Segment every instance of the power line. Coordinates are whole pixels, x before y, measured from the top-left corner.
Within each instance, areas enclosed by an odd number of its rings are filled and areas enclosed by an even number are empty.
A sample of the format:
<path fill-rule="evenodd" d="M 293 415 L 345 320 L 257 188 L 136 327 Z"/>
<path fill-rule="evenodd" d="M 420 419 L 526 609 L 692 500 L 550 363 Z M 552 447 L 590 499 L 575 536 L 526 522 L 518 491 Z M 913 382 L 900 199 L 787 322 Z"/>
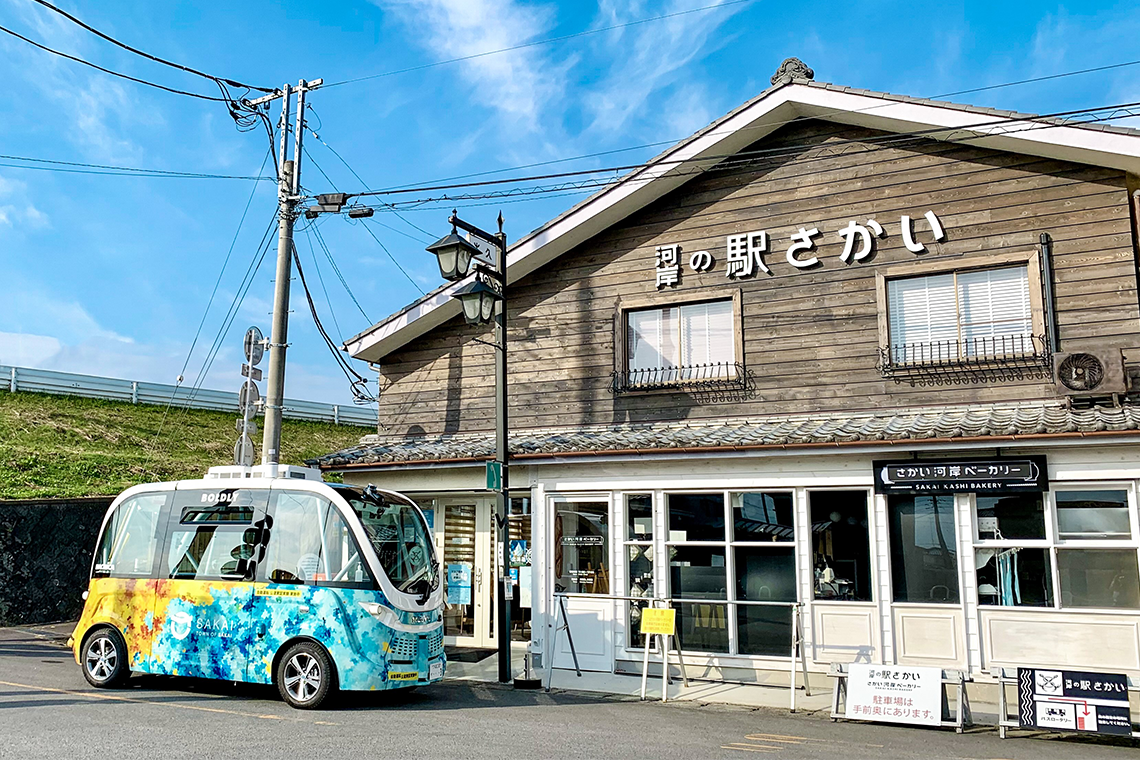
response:
<path fill-rule="evenodd" d="M 491 175 L 506 172 L 570 162 L 627 152 L 675 144 L 686 138 L 670 139 L 574 156 L 508 167 L 441 178 L 432 181 L 438 183 Z M 933 100 L 967 94 L 1029 84 L 1132 66 L 1140 65 L 1140 59 L 1077 70 L 955 91 L 928 96 L 926 99 Z M 764 125 L 764 129 L 798 122 L 826 115 L 822 114 L 816 116 L 806 117 L 798 116 L 788 120 Z M 886 101 L 855 112 L 864 112 L 893 105 L 897 101 Z M 411 187 L 414 183 L 396 186 L 392 189 Z"/>
<path fill-rule="evenodd" d="M 226 98 L 215 97 L 173 88 L 111 70 L 80 58 L 46 46 L 5 27 L 0 26 L 0 31 L 15 37 L 37 48 L 50 53 L 95 69 L 107 74 L 133 82 L 162 90 L 170 93 L 182 95 L 213 102 L 228 102 Z"/>
<path fill-rule="evenodd" d="M 344 80 L 325 85 L 326 88 L 412 72 L 518 50 L 596 34 L 686 15 L 753 2 L 753 0 L 730 0 L 725 2 L 632 21 L 570 34 L 533 41 L 512 46 L 386 72 Z"/>
<path fill-rule="evenodd" d="M 231 79 L 211 75 L 181 64 L 166 60 L 143 51 L 126 44 L 94 28 L 71 14 L 44 0 L 33 0 L 38 4 L 62 16 L 99 37 L 121 48 L 152 61 L 217 82 L 222 82 L 230 86 L 268 93 L 276 93 L 276 88 L 265 88 L 242 83 Z"/>
<path fill-rule="evenodd" d="M 634 171 L 651 167 L 673 166 L 678 167 L 686 164 L 716 162 L 752 155 L 783 155 L 817 147 L 809 144 L 796 144 L 752 151 L 712 155 L 686 159 L 663 159 L 647 162 L 591 169 L 472 182 L 465 182 L 427 186 L 405 187 L 351 193 L 349 197 L 364 197 L 382 195 L 391 195 L 509 184 L 622 171 Z M 1139 107 L 1140 102 L 1127 103 L 1073 110 L 1040 115 L 1006 117 L 954 127 L 938 127 L 867 138 L 836 141 L 830 147 L 846 144 L 891 143 L 901 140 L 920 139 L 931 134 L 948 133 L 998 126 L 1011 123 L 1038 122 L 1043 119 L 1054 119 L 1109 110 L 1119 110 Z M 1123 115 L 1087 121 L 1099 121 L 1137 116 L 1131 112 Z M 1039 129 L 1065 125 L 1048 123 L 1038 125 Z M 1007 134 L 1021 130 L 1011 130 L 999 134 Z M 992 135 L 983 134 L 975 137 L 984 137 Z M 606 182 L 613 182 L 620 178 L 614 178 Z"/>
<path fill-rule="evenodd" d="M 253 176 L 231 175 L 191 172 L 87 163 L 41 158 L 0 154 L 0 159 L 53 165 L 44 167 L 34 166 L 21 166 L 10 164 L 3 164 L 7 167 L 64 171 L 61 169 L 54 169 L 55 166 L 88 168 L 107 171 L 77 172 L 89 174 L 139 176 L 158 178 L 162 177 L 262 181 L 276 181 L 275 177 L 263 176 Z"/>
<path fill-rule="evenodd" d="M 372 322 L 358 301 L 336 263 L 327 244 L 325 242 L 318 226 L 314 225 L 310 225 L 325 255 L 342 286 L 362 315 L 368 322 Z"/>
<path fill-rule="evenodd" d="M 344 333 L 339 325 L 331 299 L 328 294 L 327 289 L 319 264 L 319 258 L 316 253 L 315 247 L 312 242 L 312 237 L 307 227 L 302 228 L 305 233 L 312 259 L 314 264 L 314 268 L 317 273 L 321 288 L 330 312 L 336 330 L 338 335 L 343 337 Z"/>
<path fill-rule="evenodd" d="M 519 187 L 503 190 L 455 195 L 444 195 L 383 204 L 373 207 L 379 211 L 388 211 L 394 205 L 419 209 L 430 204 L 444 203 L 448 204 L 483 205 L 465 203 L 473 200 L 500 199 L 501 203 L 517 202 L 541 195 L 552 197 L 579 194 L 615 184 L 619 180 L 626 183 L 645 183 L 655 180 L 655 176 L 631 176 L 624 178 L 591 178 L 545 186 Z M 796 156 L 803 163 L 822 160 L 838 155 L 872 153 L 902 144 L 921 141 L 921 137 L 901 136 L 890 141 L 871 145 L 858 141 L 846 141 L 799 151 Z M 782 155 L 765 155 L 750 157 L 762 150 L 740 154 L 711 166 L 695 166 L 675 172 L 672 176 L 691 176 L 710 171 L 724 171 L 771 162 L 780 159 Z M 1006 131 L 1000 134 L 1012 134 L 1024 131 L 1051 128 L 1053 124 L 1035 124 L 1019 129 Z M 989 136 L 972 134 L 944 140 L 949 143 L 961 143 Z M 1112 115 L 1089 120 L 1093 122 L 1133 117 L 1140 114 Z M 862 145 L 862 150 L 853 150 Z"/>

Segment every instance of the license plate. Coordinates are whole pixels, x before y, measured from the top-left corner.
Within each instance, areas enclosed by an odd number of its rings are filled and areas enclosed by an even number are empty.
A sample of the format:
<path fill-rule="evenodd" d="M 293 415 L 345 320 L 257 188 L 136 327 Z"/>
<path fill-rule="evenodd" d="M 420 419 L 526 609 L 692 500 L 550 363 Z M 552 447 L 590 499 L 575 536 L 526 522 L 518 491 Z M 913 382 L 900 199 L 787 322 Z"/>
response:
<path fill-rule="evenodd" d="M 443 674 L 443 662 L 441 661 L 431 662 L 429 666 L 429 680 L 434 680 L 442 678 Z"/>

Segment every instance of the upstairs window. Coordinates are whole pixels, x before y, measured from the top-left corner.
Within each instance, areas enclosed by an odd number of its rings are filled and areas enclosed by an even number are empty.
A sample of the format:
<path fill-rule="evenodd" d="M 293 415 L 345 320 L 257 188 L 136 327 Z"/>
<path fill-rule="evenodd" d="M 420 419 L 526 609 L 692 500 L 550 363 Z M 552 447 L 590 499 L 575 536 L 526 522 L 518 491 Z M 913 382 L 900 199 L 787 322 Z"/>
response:
<path fill-rule="evenodd" d="M 954 361 L 1022 356 L 1034 353 L 1032 309 L 1027 265 L 1003 268 L 949 273 L 892 280 L 888 281 L 889 359 L 892 364 L 904 365 L 914 363 Z"/>
<path fill-rule="evenodd" d="M 625 311 L 626 366 L 625 377 L 627 389 L 640 389 L 691 382 L 714 381 L 737 377 L 737 328 L 733 300 L 721 300 L 710 302 Z"/>

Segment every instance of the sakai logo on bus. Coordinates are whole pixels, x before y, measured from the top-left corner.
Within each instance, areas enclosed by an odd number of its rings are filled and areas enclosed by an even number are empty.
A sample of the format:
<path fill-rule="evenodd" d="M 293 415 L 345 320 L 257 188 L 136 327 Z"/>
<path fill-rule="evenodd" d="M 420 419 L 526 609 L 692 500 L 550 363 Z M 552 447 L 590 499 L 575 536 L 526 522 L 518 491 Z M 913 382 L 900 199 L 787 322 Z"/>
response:
<path fill-rule="evenodd" d="M 192 614 L 182 610 L 178 610 L 167 614 L 167 630 L 173 638 L 180 641 L 185 639 L 195 627 L 200 632 L 223 637 L 229 636 L 234 624 L 223 617 L 203 618 L 196 619 Z"/>

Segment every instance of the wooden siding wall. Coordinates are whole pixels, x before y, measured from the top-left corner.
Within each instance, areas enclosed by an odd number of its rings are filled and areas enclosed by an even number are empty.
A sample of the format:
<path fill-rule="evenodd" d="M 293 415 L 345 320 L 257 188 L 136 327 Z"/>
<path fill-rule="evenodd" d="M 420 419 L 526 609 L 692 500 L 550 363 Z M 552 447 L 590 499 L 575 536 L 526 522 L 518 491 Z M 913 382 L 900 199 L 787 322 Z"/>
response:
<path fill-rule="evenodd" d="M 808 122 L 784 128 L 748 150 L 788 148 L 747 166 L 708 172 L 512 286 L 510 320 L 511 426 L 530 428 L 736 416 L 1055 398 L 1051 382 L 1027 381 L 924 387 L 884 380 L 876 369 L 878 341 L 875 270 L 914 260 L 946 262 L 947 268 L 984 263 L 992 254 L 1036 250 L 1041 231 L 1054 238 L 1055 298 L 1062 351 L 1098 345 L 1140 347 L 1137 276 L 1125 175 L 1117 171 L 933 141 L 879 145 L 880 133 L 822 122 Z M 675 242 L 688 251 L 709 249 L 716 260 L 711 271 L 696 275 L 686 266 L 672 295 L 678 303 L 742 291 L 745 363 L 755 376 L 754 398 L 711 404 L 686 393 L 613 396 L 607 391 L 614 365 L 614 315 L 619 301 L 656 294 L 654 249 Z M 396 436 L 492 430 L 494 414 L 492 349 L 470 339 L 488 333 L 454 319 L 381 361 L 381 433 Z M 726 278 L 725 239 L 727 234 L 768 230 L 771 274 L 738 281 Z M 844 241 L 837 233 L 852 219 L 862 224 L 873 217 L 887 228 L 872 260 L 846 265 L 840 261 Z M 798 272 L 784 260 L 790 234 L 802 227 L 819 227 L 816 252 L 823 266 Z M 902 245 L 899 217 L 914 217 L 917 237 L 928 251 L 915 256 Z M 934 209 L 947 232 L 944 242 L 934 244 L 922 215 Z"/>

